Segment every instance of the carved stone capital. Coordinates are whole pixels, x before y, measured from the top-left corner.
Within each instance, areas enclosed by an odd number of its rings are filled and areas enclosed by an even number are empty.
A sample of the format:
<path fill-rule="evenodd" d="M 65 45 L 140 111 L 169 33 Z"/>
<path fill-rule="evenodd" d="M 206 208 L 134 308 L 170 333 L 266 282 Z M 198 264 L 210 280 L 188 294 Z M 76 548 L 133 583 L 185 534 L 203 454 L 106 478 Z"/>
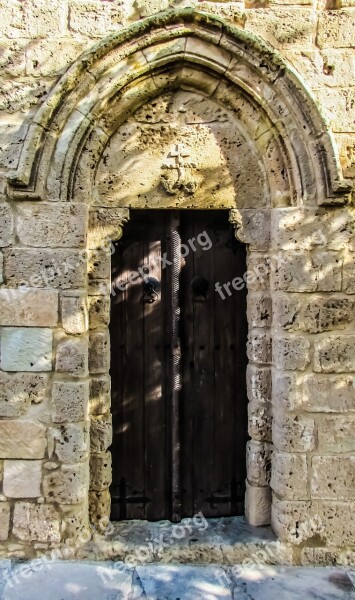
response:
<path fill-rule="evenodd" d="M 89 248 L 92 249 L 104 248 L 111 242 L 116 241 L 122 237 L 123 231 L 123 225 L 129 220 L 130 216 L 129 209 L 123 208 L 98 208 L 90 211 L 89 222 Z"/>

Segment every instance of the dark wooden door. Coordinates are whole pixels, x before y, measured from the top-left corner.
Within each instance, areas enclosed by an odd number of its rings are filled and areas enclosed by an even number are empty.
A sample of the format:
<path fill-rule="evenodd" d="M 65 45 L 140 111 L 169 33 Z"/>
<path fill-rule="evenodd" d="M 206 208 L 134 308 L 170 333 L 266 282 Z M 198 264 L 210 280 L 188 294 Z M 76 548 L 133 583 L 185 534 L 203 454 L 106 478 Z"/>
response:
<path fill-rule="evenodd" d="M 245 476 L 245 448 L 247 437 L 247 407 L 245 377 L 247 324 L 246 319 L 246 290 L 224 292 L 224 299 L 215 289 L 216 282 L 227 283 L 246 271 L 244 246 L 237 242 L 226 211 L 150 211 L 131 211 L 131 221 L 125 226 L 123 238 L 115 244 L 116 250 L 112 257 L 111 350 L 112 404 L 114 434 L 112 449 L 113 460 L 112 519 L 178 520 L 202 511 L 205 517 L 242 514 Z"/>

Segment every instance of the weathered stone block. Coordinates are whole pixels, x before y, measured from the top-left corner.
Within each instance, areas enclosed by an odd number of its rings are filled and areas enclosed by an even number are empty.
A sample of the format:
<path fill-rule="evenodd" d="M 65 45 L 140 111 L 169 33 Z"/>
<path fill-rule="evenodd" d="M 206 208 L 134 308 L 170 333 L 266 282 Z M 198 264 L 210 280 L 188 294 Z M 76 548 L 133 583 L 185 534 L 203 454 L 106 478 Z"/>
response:
<path fill-rule="evenodd" d="M 229 219 L 235 227 L 237 238 L 244 243 L 248 244 L 250 250 L 261 251 L 267 251 L 270 244 L 270 211 L 267 209 L 262 210 L 252 209 L 231 209 Z"/>
<path fill-rule="evenodd" d="M 262 526 L 270 524 L 271 518 L 271 491 L 269 487 L 262 487 L 252 486 L 246 481 L 246 495 L 245 499 L 246 509 L 245 515 L 249 524 L 255 526 Z"/>
<path fill-rule="evenodd" d="M 64 294 L 61 301 L 61 313 L 63 329 L 64 329 L 66 333 L 75 335 L 85 333 L 88 329 L 88 313 L 86 296 L 81 294 L 74 296 L 68 296 Z"/>
<path fill-rule="evenodd" d="M 117 240 L 121 238 L 123 232 L 122 228 L 125 222 L 129 220 L 129 210 L 125 208 L 109 208 L 99 208 L 89 212 L 89 249 L 101 249 L 106 247 L 108 249 L 112 240 Z"/>
<path fill-rule="evenodd" d="M 269 333 L 257 333 L 251 332 L 248 337 L 247 350 L 247 354 L 250 361 L 258 363 L 265 364 L 270 363 L 272 355 L 271 348 L 272 342 L 271 337 Z"/>
<path fill-rule="evenodd" d="M 5 495 L 9 498 L 33 498 L 41 496 L 42 467 L 42 460 L 4 460 L 4 471 L 3 490 Z"/>
<path fill-rule="evenodd" d="M 109 412 L 111 403 L 110 386 L 110 379 L 107 377 L 93 377 L 90 381 L 90 399 L 89 403 L 90 409 L 90 414 L 95 415 L 105 414 Z"/>
<path fill-rule="evenodd" d="M 89 467 L 88 462 L 70 465 L 64 465 L 59 469 L 52 472 L 44 476 L 43 485 L 45 497 L 49 503 L 56 502 L 64 504 L 77 504 L 84 501 L 88 494 L 89 482 Z"/>
<path fill-rule="evenodd" d="M 95 416 L 91 417 L 90 441 L 91 447 L 91 452 L 98 454 L 104 452 L 108 449 L 112 442 L 112 419 L 111 415 L 107 415 L 103 416 Z"/>
<path fill-rule="evenodd" d="M 355 215 L 352 208 L 332 209 L 326 208 L 315 209 L 281 208 L 272 211 L 272 231 L 274 243 L 278 249 L 287 250 L 293 252 L 304 250 L 321 249 L 326 249 L 337 251 L 343 248 L 354 249 L 355 239 Z"/>
<path fill-rule="evenodd" d="M 101 455 L 93 455 L 90 460 L 90 490 L 99 492 L 109 488 L 112 480 L 112 461 L 110 452 L 107 452 Z"/>
<path fill-rule="evenodd" d="M 304 410 L 310 412 L 333 412 L 337 413 L 355 411 L 355 390 L 353 377 L 345 375 L 341 376 L 307 375 L 304 380 L 303 385 L 303 391 L 300 402 L 300 407 Z"/>
<path fill-rule="evenodd" d="M 341 453 L 342 452 L 355 452 L 355 415 L 344 415 L 340 416 L 324 416 L 321 421 L 318 421 L 318 447 L 320 451 L 333 452 Z"/>
<path fill-rule="evenodd" d="M 271 369 L 248 364 L 247 369 L 247 394 L 250 402 L 263 403 L 269 403 L 271 398 Z"/>
<path fill-rule="evenodd" d="M 314 420 L 310 418 L 296 415 L 291 415 L 283 416 L 275 414 L 273 419 L 272 434 L 272 439 L 275 446 L 278 450 L 289 452 L 305 452 L 313 450 L 315 447 L 315 427 Z"/>
<path fill-rule="evenodd" d="M 348 88 L 334 88 L 331 94 L 324 93 L 322 90 L 316 90 L 315 94 L 322 104 L 322 107 L 325 115 L 332 123 L 332 129 L 336 132 L 344 132 L 346 133 L 355 132 L 355 126 L 352 112 L 355 100 L 355 95 L 353 86 Z"/>
<path fill-rule="evenodd" d="M 310 341 L 306 338 L 298 336 L 299 337 L 275 337 L 273 340 L 273 362 L 278 369 L 293 370 L 303 370 L 310 364 Z"/>
<path fill-rule="evenodd" d="M 272 465 L 270 486 L 275 493 L 283 499 L 292 499 L 303 500 L 308 498 L 309 494 L 307 490 L 307 460 L 306 455 L 300 454 L 294 454 L 274 451 L 272 455 Z"/>
<path fill-rule="evenodd" d="M 88 274 L 89 282 L 99 280 L 111 280 L 111 253 L 116 252 L 117 251 L 116 246 L 112 244 L 110 249 L 104 250 L 91 250 L 89 253 L 88 270 Z"/>
<path fill-rule="evenodd" d="M 0 421 L 0 458 L 21 459 L 39 459 L 44 457 L 47 445 L 46 434 L 46 429 L 42 424 L 30 421 L 22 421 L 9 420 L 5 421 Z"/>
<path fill-rule="evenodd" d="M 96 525 L 100 528 L 100 525 L 105 524 L 103 525 L 107 526 L 107 519 L 109 518 L 111 505 L 111 496 L 109 490 L 106 490 L 102 492 L 90 491 L 89 496 L 89 506 L 90 522 Z"/>
<path fill-rule="evenodd" d="M 320 534 L 323 532 L 323 525 L 318 514 L 312 511 L 312 503 L 309 501 L 302 501 L 280 500 L 273 494 L 271 514 L 271 524 L 274 531 L 281 541 L 292 543 L 298 545 L 313 538 L 319 539 Z"/>
<path fill-rule="evenodd" d="M 346 298 L 339 298 L 334 296 L 327 298 L 312 296 L 311 302 L 299 295 L 286 294 L 276 298 L 274 305 L 274 320 L 284 329 L 290 331 L 305 331 L 311 333 L 317 333 L 338 328 L 344 328 L 353 320 L 354 312 L 353 313 L 354 304 L 353 300 Z"/>
<path fill-rule="evenodd" d="M 311 478 L 311 494 L 312 498 L 340 500 L 351 499 L 355 498 L 355 456 L 313 456 L 311 464 L 312 465 Z"/>
<path fill-rule="evenodd" d="M 76 2 L 70 4 L 69 29 L 78 34 L 90 37 L 102 37 L 107 36 L 109 32 L 115 31 L 122 26 L 124 15 L 122 2 L 118 2 L 113 4 L 109 3 L 99 3 L 90 0 L 86 2 Z"/>
<path fill-rule="evenodd" d="M 1 337 L 1 368 L 6 371 L 51 371 L 52 367 L 52 330 L 43 328 L 12 328 L 9 327 L 2 330 Z"/>
<path fill-rule="evenodd" d="M 4 247 L 10 245 L 12 240 L 13 228 L 13 214 L 10 205 L 7 203 L 0 203 L 0 247 Z"/>
<path fill-rule="evenodd" d="M 348 372 L 355 371 L 355 335 L 344 335 L 342 336 L 330 336 L 315 342 L 315 349 L 314 370 L 317 372 L 331 373 L 332 372 Z"/>
<path fill-rule="evenodd" d="M 18 203 L 17 208 L 16 232 L 21 244 L 28 246 L 33 246 L 41 248 L 48 247 L 55 247 L 72 248 L 81 247 L 85 244 L 88 221 L 88 206 L 82 203 L 58 203 L 52 202 L 48 203 L 42 202 L 40 203 Z"/>
<path fill-rule="evenodd" d="M 45 397 L 48 383 L 48 375 L 23 373 L 17 374 L 11 374 L 0 372 L 0 417 L 11 418 L 15 418 L 23 415 L 32 403 L 39 403 L 43 401 Z"/>
<path fill-rule="evenodd" d="M 317 35 L 317 43 L 321 48 L 328 47 L 332 48 L 343 47 L 354 47 L 354 32 L 355 10 L 350 8 L 350 9 L 337 10 L 320 12 L 319 15 Z"/>
<path fill-rule="evenodd" d="M 261 328 L 270 326 L 272 321 L 272 302 L 271 297 L 266 295 L 262 294 L 249 293 L 247 299 L 247 311 L 249 327 L 259 327 Z"/>
<path fill-rule="evenodd" d="M 85 377 L 88 373 L 88 338 L 86 337 L 75 338 L 63 337 L 58 343 L 56 353 L 56 371 L 60 373 L 67 373 L 75 377 Z"/>
<path fill-rule="evenodd" d="M 283 290 L 291 292 L 334 291 L 340 291 L 342 286 L 342 259 L 338 253 L 334 252 L 325 252 L 315 251 L 312 253 L 305 252 L 293 254 L 284 254 L 282 260 L 279 265 L 275 270 L 274 281 L 275 289 Z"/>
<path fill-rule="evenodd" d="M 84 460 L 88 457 L 89 445 L 89 423 L 71 423 L 60 426 L 60 430 L 53 432 L 55 439 L 55 452 L 59 460 L 65 463 L 80 462 Z"/>
<path fill-rule="evenodd" d="M 0 541 L 6 541 L 8 537 L 10 524 L 10 504 L 7 502 L 0 502 Z"/>
<path fill-rule="evenodd" d="M 281 409 L 283 412 L 295 410 L 298 404 L 298 398 L 300 393 L 297 376 L 295 373 L 286 373 L 274 370 L 273 369 L 272 378 L 272 403 L 276 409 Z"/>
<path fill-rule="evenodd" d="M 107 326 L 110 321 L 110 298 L 107 296 L 90 296 L 88 300 L 89 308 L 89 315 L 90 329 L 94 329 L 98 327 Z"/>
<path fill-rule="evenodd" d="M 5 279 L 8 286 L 26 285 L 26 287 L 45 287 L 60 288 L 64 289 L 76 287 L 85 287 L 87 266 L 85 254 L 77 250 L 47 249 L 23 249 L 15 248 L 6 250 L 4 263 L 5 267 Z"/>
<path fill-rule="evenodd" d="M 349 255 L 344 262 L 342 272 L 343 274 L 342 289 L 345 293 L 350 294 L 355 294 L 355 269 L 353 260 L 352 255 Z"/>
<path fill-rule="evenodd" d="M 24 288 L 14 289 L 13 288 L 7 289 L 0 289 L 0 325 L 6 326 L 51 327 L 57 325 L 58 319 L 58 292 L 54 290 L 28 289 Z"/>
<path fill-rule="evenodd" d="M 289 47 L 301 47 L 304 49 L 311 47 L 312 39 L 315 29 L 315 21 L 313 13 L 311 9 L 307 7 L 303 8 L 283 8 L 263 9 L 248 9 L 245 29 L 260 36 L 274 47 L 278 48 Z"/>
<path fill-rule="evenodd" d="M 60 520 L 58 512 L 54 507 L 43 504 L 38 504 L 26 502 L 17 502 L 15 506 L 13 522 L 13 532 L 14 536 L 23 541 L 38 542 L 60 542 Z"/>
<path fill-rule="evenodd" d="M 72 507 L 69 505 L 61 505 L 61 510 L 63 515 L 62 524 L 62 538 L 69 540 L 71 545 L 75 542 L 80 546 L 88 542 L 92 539 L 92 533 L 89 522 L 88 505 L 88 500 L 86 499 L 80 506 L 76 505 Z"/>
<path fill-rule="evenodd" d="M 52 400 L 52 418 L 53 422 L 58 423 L 73 422 L 82 421 L 86 419 L 88 415 L 89 385 L 88 381 L 77 382 L 57 381 L 53 381 Z"/>
<path fill-rule="evenodd" d="M 271 472 L 271 455 L 272 453 L 271 444 L 251 440 L 247 442 L 246 450 L 247 474 L 249 483 L 255 486 L 265 486 L 269 485 Z"/>
<path fill-rule="evenodd" d="M 90 334 L 89 363 L 89 369 L 91 374 L 107 373 L 109 369 L 110 361 L 110 342 L 108 333 L 106 331 L 102 332 L 100 331 L 98 332 L 94 332 Z"/>
<path fill-rule="evenodd" d="M 63 40 L 46 38 L 45 40 L 38 39 L 35 45 L 31 45 L 26 48 L 26 58 L 25 62 L 26 72 L 27 76 L 40 77 L 55 77 L 64 72 L 80 55 L 84 51 L 88 45 L 86 41 L 80 40 L 71 40 L 69 37 Z"/>
<path fill-rule="evenodd" d="M 272 264 L 268 256 L 263 255 L 252 252 L 248 257 L 248 261 L 247 266 L 249 271 L 254 274 L 255 277 L 248 282 L 248 290 L 253 291 L 257 291 L 268 290 L 270 281 L 270 273 L 272 269 L 273 262 Z"/>
<path fill-rule="evenodd" d="M 355 503 L 352 501 L 343 502 L 339 501 L 333 502 L 319 502 L 318 510 L 322 526 L 322 538 L 326 541 L 327 545 L 332 547 L 341 546 L 341 547 L 352 546 L 355 544 L 355 520 L 353 517 L 355 510 Z"/>
<path fill-rule="evenodd" d="M 254 440 L 263 441 L 271 441 L 272 437 L 272 424 L 271 407 L 266 405 L 259 405 L 249 402 L 248 407 L 248 430 L 249 434 Z"/>

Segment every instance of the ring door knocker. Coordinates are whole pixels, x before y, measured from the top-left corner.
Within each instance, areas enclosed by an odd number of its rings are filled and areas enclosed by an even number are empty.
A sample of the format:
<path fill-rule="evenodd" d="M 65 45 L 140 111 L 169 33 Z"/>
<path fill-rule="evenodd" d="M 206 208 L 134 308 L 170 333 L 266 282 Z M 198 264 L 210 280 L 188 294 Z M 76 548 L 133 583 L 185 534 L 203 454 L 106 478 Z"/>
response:
<path fill-rule="evenodd" d="M 146 277 L 143 282 L 143 302 L 151 304 L 155 302 L 155 301 L 159 299 L 159 294 L 161 287 L 159 280 L 153 277 Z"/>

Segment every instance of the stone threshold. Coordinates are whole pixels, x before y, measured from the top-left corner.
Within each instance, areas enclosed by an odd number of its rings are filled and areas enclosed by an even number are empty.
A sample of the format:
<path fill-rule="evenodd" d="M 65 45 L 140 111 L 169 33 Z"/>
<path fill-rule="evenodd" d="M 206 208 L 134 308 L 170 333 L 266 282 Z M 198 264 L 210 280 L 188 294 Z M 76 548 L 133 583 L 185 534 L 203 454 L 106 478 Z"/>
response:
<path fill-rule="evenodd" d="M 96 536 L 77 552 L 77 558 L 93 560 L 109 560 L 124 561 L 129 567 L 148 563 L 207 564 L 212 563 L 226 565 L 234 564 L 289 565 L 293 563 L 293 553 L 291 547 L 278 541 L 270 527 L 254 527 L 248 524 L 244 517 L 235 517 L 207 519 L 198 515 L 193 518 L 187 518 L 178 523 L 172 523 L 168 521 L 153 522 L 143 521 L 124 521 L 111 523 L 105 536 Z"/>

